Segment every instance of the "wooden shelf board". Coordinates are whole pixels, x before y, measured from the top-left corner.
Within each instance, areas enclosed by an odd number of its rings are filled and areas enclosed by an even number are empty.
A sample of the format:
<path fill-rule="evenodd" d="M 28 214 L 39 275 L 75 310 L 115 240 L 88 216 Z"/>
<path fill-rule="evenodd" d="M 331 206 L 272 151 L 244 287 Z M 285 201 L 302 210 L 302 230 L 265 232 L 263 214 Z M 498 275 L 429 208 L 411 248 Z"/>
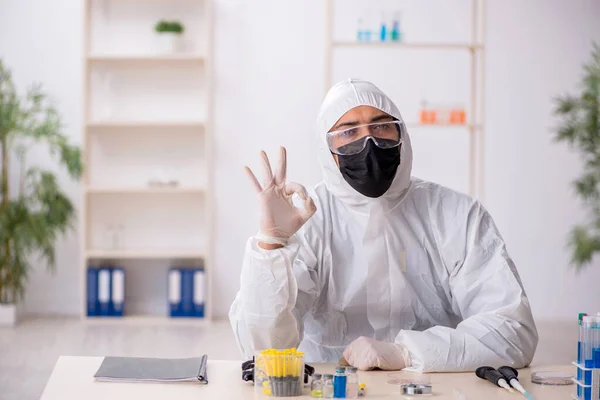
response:
<path fill-rule="evenodd" d="M 483 45 L 472 43 L 428 43 L 424 42 L 420 43 L 416 42 L 415 43 L 405 42 L 364 42 L 342 41 L 334 41 L 332 44 L 333 47 L 392 47 L 404 48 L 427 49 L 455 49 L 474 50 L 483 49 Z"/>
<path fill-rule="evenodd" d="M 195 326 L 209 324 L 211 321 L 205 318 L 183 317 L 178 317 L 174 318 L 166 316 L 142 315 L 126 315 L 122 317 L 92 317 L 84 316 L 83 318 L 86 323 L 97 325 L 117 325 L 154 326 L 158 325 L 161 326 Z"/>
<path fill-rule="evenodd" d="M 162 128 L 203 128 L 205 124 L 203 121 L 95 121 L 93 122 L 89 122 L 85 125 L 89 128 L 113 128 L 117 129 L 130 128 L 153 128 L 157 127 Z"/>
<path fill-rule="evenodd" d="M 111 188 L 109 187 L 86 187 L 85 192 L 89 194 L 202 194 L 205 190 L 200 187 L 128 187 L 119 188 L 115 187 Z"/>
<path fill-rule="evenodd" d="M 129 250 L 123 249 L 88 249 L 85 253 L 87 259 L 187 259 L 206 258 L 206 253 L 200 250 L 172 249 L 159 250 L 149 249 L 133 249 Z"/>
<path fill-rule="evenodd" d="M 477 129 L 481 128 L 481 125 L 463 124 L 452 124 L 448 123 L 432 124 L 409 123 L 408 123 L 405 124 L 408 129 L 421 128 L 452 128 L 461 129 L 459 128 L 468 129 Z"/>
<path fill-rule="evenodd" d="M 98 53 L 94 54 L 87 55 L 87 60 L 91 62 L 116 62 L 121 63 L 132 62 L 136 63 L 143 62 L 161 63 L 174 62 L 191 62 L 202 63 L 205 61 L 206 57 L 200 54 L 193 53 L 155 54 L 123 54 Z"/>

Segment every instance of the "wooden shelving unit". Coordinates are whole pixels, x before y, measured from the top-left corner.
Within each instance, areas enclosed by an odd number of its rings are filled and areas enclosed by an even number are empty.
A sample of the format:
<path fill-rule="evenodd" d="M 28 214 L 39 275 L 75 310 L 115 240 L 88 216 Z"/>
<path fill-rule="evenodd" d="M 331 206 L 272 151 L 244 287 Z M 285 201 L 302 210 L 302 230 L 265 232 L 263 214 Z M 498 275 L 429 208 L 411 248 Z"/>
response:
<path fill-rule="evenodd" d="M 213 95 L 213 0 L 184 0 L 123 2 L 119 0 L 84 0 L 84 60 L 82 148 L 85 168 L 82 187 L 81 230 L 81 316 L 84 321 L 97 324 L 155 325 L 160 324 L 197 325 L 212 321 L 212 227 L 211 166 Z M 143 275 L 145 280 L 162 280 L 154 283 L 154 287 L 167 284 L 167 271 L 170 266 L 204 267 L 205 273 L 205 318 L 171 318 L 167 316 L 168 300 L 164 297 L 164 310 L 155 314 L 127 310 L 127 285 L 125 296 L 125 316 L 114 318 L 87 317 L 86 269 L 90 265 L 126 263 L 126 275 L 129 268 L 144 268 L 147 261 L 162 265 L 162 270 L 152 276 Z M 162 18 L 180 20 L 186 29 L 184 35 L 186 49 L 176 52 L 167 52 L 151 47 L 155 39 L 154 24 Z M 101 241 L 108 223 L 132 228 L 125 237 L 124 242 L 115 247 Z M 154 164 L 166 169 L 174 169 L 173 177 L 180 181 L 178 185 L 155 186 L 152 182 Z M 163 298 L 154 298 L 152 303 L 160 303 Z"/>
<path fill-rule="evenodd" d="M 467 130 L 469 135 L 468 148 L 469 169 L 468 174 L 468 193 L 482 200 L 484 192 L 484 115 L 483 108 L 485 85 L 485 10 L 486 0 L 470 0 L 471 27 L 470 40 L 466 41 L 447 42 L 441 41 L 414 41 L 382 42 L 374 40 L 367 42 L 337 39 L 334 33 L 337 0 L 326 0 L 325 80 L 325 91 L 326 93 L 334 82 L 350 77 L 334 77 L 334 67 L 337 51 L 345 49 L 354 51 L 357 57 L 368 57 L 371 51 L 401 52 L 406 51 L 449 52 L 447 51 L 465 52 L 470 58 L 469 67 L 469 81 L 470 89 L 469 98 L 470 108 L 467 109 L 468 123 L 463 125 L 457 124 L 423 124 L 411 122 L 416 118 L 404 115 L 410 121 L 405 121 L 409 132 L 416 131 L 412 136 L 417 135 L 425 129 L 454 130 L 460 129 Z M 369 2 L 368 7 L 376 7 L 375 2 Z M 430 10 L 435 14 L 439 10 Z M 422 78 L 415 75 L 414 79 Z M 440 68 L 440 74 L 445 69 Z"/>

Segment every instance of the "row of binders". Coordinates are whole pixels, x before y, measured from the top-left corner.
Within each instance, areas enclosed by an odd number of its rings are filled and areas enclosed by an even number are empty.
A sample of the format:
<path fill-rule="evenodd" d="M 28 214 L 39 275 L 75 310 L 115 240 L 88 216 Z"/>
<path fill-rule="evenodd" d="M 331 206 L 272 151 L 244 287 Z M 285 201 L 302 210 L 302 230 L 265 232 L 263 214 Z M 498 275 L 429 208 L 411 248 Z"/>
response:
<path fill-rule="evenodd" d="M 125 272 L 122 267 L 88 267 L 86 284 L 87 288 L 87 316 L 113 316 L 118 317 L 123 316 L 124 312 L 125 298 Z"/>
<path fill-rule="evenodd" d="M 122 317 L 125 313 L 125 270 L 120 267 L 102 266 L 104 267 L 88 267 L 86 284 L 87 302 L 87 315 L 91 317 Z M 168 272 L 167 287 L 169 313 L 170 317 L 195 317 L 200 318 L 204 317 L 205 299 L 205 271 L 200 268 L 170 268 Z"/>
<path fill-rule="evenodd" d="M 203 269 L 177 268 L 172 268 L 169 270 L 168 283 L 168 289 L 169 311 L 171 317 L 204 317 L 205 295 L 205 274 Z"/>

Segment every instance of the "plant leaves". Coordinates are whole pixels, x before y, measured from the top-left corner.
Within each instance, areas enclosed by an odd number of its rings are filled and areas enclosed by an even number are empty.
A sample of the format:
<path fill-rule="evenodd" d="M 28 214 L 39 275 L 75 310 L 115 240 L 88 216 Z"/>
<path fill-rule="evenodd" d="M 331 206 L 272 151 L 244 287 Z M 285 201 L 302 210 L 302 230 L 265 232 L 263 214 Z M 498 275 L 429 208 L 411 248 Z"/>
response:
<path fill-rule="evenodd" d="M 62 190 L 54 174 L 36 167 L 30 167 L 23 178 L 24 190 L 17 195 L 8 188 L 8 180 L 3 180 L 1 174 L 0 209 L 0 302 L 13 301 L 22 297 L 31 265 L 32 255 L 41 257 L 50 270 L 54 270 L 56 262 L 55 243 L 59 238 L 73 228 L 75 219 L 75 210 L 70 200 Z M 83 167 L 80 148 L 69 144 L 60 115 L 51 100 L 43 91 L 41 85 L 33 84 L 24 97 L 19 97 L 15 89 L 10 72 L 0 59 L 0 144 L 7 154 L 16 154 L 20 160 L 25 160 L 26 151 L 33 144 L 38 143 L 46 145 L 49 151 L 72 178 L 77 179 L 82 175 Z"/>

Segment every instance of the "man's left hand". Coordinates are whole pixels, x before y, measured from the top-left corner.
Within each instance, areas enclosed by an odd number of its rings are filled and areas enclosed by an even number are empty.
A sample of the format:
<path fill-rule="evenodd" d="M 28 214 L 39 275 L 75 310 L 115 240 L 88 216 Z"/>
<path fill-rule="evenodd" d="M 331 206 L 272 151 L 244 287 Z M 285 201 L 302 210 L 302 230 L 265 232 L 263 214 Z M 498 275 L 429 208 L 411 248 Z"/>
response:
<path fill-rule="evenodd" d="M 399 344 L 383 342 L 362 336 L 353 341 L 345 350 L 343 354 L 346 361 L 351 365 L 361 370 L 370 370 L 376 368 L 384 370 L 400 370 L 410 366 L 410 356 L 408 351 L 405 346 Z"/>

